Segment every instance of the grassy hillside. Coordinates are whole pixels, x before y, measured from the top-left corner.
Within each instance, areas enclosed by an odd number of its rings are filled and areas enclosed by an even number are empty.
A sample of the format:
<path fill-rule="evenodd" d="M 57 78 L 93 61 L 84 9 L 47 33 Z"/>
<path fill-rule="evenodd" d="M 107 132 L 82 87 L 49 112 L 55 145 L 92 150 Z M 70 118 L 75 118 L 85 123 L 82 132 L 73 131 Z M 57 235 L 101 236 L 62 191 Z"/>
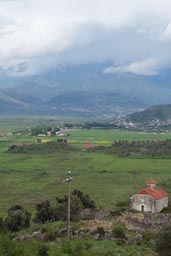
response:
<path fill-rule="evenodd" d="M 153 106 L 144 111 L 137 113 L 132 114 L 128 116 L 128 120 L 129 119 L 134 122 L 138 123 L 149 122 L 157 119 L 161 121 L 165 121 L 171 120 L 171 104 L 167 104 L 169 105 L 159 105 Z"/>
<path fill-rule="evenodd" d="M 73 91 L 72 91 L 55 96 L 49 103 L 52 107 L 57 107 L 58 111 L 59 109 L 67 111 L 82 111 L 80 112 L 87 111 L 102 114 L 106 113 L 107 114 L 111 113 L 116 114 L 114 113 L 120 109 L 126 110 L 133 109 L 144 108 L 146 105 L 143 101 L 135 97 L 128 96 L 127 94 L 122 93 L 99 91 L 100 90 L 83 91 L 77 90 Z"/>

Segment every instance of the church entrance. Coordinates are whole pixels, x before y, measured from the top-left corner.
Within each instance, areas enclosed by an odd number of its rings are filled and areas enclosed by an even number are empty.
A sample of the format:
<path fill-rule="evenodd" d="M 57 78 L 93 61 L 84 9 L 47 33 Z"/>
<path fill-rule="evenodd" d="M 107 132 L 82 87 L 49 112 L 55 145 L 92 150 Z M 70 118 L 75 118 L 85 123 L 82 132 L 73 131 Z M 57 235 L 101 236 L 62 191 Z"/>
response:
<path fill-rule="evenodd" d="M 144 212 L 144 205 L 141 205 L 141 212 Z"/>

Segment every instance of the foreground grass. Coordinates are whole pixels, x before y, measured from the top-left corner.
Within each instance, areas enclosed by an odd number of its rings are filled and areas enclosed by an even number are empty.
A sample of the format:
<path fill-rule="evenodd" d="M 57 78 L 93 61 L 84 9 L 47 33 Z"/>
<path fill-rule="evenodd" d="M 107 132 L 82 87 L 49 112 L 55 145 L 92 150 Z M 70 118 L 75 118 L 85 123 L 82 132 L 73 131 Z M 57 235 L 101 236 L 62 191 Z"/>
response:
<path fill-rule="evenodd" d="M 4 256 L 8 255 L 9 256 L 27 256 L 31 255 L 36 256 L 54 256 L 58 255 L 61 256 L 97 256 L 95 255 L 102 256 L 120 256 L 118 255 L 127 256 L 131 255 L 138 256 L 154 256 L 156 255 L 151 249 L 144 245 L 140 246 L 134 245 L 120 246 L 115 243 L 115 241 L 96 241 L 80 239 L 76 240 L 61 240 L 60 245 L 53 242 L 49 243 L 39 242 L 41 241 L 29 240 L 20 242 L 14 241 L 10 239 L 9 235 L 5 234 L 0 234 L 0 255 Z"/>

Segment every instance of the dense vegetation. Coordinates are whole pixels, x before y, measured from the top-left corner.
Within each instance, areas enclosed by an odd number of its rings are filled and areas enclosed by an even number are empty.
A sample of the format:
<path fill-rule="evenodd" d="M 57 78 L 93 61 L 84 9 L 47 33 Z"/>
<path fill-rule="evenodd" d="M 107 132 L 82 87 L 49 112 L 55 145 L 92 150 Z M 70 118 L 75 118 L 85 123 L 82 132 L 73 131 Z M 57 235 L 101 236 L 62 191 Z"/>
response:
<path fill-rule="evenodd" d="M 138 256 L 155 256 L 156 254 L 152 252 L 150 248 L 144 245 L 140 246 L 132 245 L 123 246 L 118 246 L 115 241 L 94 241 L 86 239 L 74 239 L 69 241 L 67 240 L 61 240 L 60 244 L 44 242 L 32 240 L 24 241 L 20 242 L 11 240 L 9 234 L 0 234 L 0 256 L 31 256 L 29 255 L 37 256 L 58 256 L 56 255 L 63 256 L 104 256 L 114 256 L 118 255 L 127 256 L 131 255 Z"/>
<path fill-rule="evenodd" d="M 56 205 L 52 206 L 48 200 L 45 201 L 36 205 L 36 214 L 34 220 L 35 222 L 40 223 L 44 223 L 50 221 L 57 221 L 61 220 L 62 221 L 66 221 L 67 217 L 67 208 L 68 198 L 69 197 L 65 196 L 61 198 L 57 197 L 56 200 Z M 75 190 L 72 192 L 71 197 L 71 220 L 74 221 L 79 221 L 81 217 L 80 215 L 81 211 L 82 210 L 86 208 L 95 208 L 95 201 L 91 200 L 88 194 L 85 194 L 79 190 Z"/>
<path fill-rule="evenodd" d="M 161 256 L 170 256 L 171 254 L 171 226 L 169 225 L 167 226 L 160 231 L 157 236 L 156 243 L 156 250 L 159 254 Z"/>
<path fill-rule="evenodd" d="M 20 153 L 43 154 L 43 153 L 50 154 L 60 152 L 67 152 L 72 151 L 72 152 L 76 150 L 73 146 L 67 143 L 67 140 L 59 139 L 59 140 L 51 142 L 41 143 L 25 143 L 13 144 L 8 148 L 8 152 L 11 153 Z"/>
<path fill-rule="evenodd" d="M 170 158 L 171 156 L 171 141 L 170 139 L 168 140 L 158 140 L 134 141 L 122 140 L 116 141 L 110 146 L 104 147 L 106 146 L 100 146 L 93 148 L 89 149 L 89 152 L 97 151 L 105 153 L 114 154 L 118 155 L 120 157 L 129 157 L 127 156 L 136 157 L 134 158 L 139 157 L 147 158 L 151 157 L 160 158 Z"/>
<path fill-rule="evenodd" d="M 56 203 L 57 204 L 53 205 L 47 200 L 37 204 L 36 207 L 35 216 L 32 217 L 33 222 L 37 223 L 41 223 L 43 224 L 47 222 L 62 221 L 66 221 L 67 219 L 68 196 L 65 196 L 61 198 L 59 197 L 56 198 Z M 7 217 L 3 220 L 3 218 L 0 218 L 0 231 L 4 230 L 8 230 L 12 232 L 20 231 L 21 230 L 30 227 L 31 219 L 31 213 L 23 208 L 23 206 L 19 205 L 14 205 L 8 209 L 8 213 Z M 85 194 L 81 191 L 76 189 L 71 193 L 71 198 L 70 215 L 71 221 L 79 221 L 81 218 L 81 210 L 86 209 L 84 208 L 94 209 L 96 206 L 94 201 L 89 198 L 91 197 L 87 194 Z"/>

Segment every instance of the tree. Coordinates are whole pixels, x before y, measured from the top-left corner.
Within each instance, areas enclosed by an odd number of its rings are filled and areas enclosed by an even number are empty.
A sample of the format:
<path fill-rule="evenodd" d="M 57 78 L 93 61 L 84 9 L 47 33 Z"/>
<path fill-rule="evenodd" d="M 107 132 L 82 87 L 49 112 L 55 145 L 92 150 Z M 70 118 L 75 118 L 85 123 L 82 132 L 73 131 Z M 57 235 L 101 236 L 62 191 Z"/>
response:
<path fill-rule="evenodd" d="M 8 210 L 8 215 L 5 221 L 6 227 L 11 231 L 18 231 L 22 229 L 26 228 L 30 226 L 31 213 L 30 213 L 21 206 L 20 205 L 16 205 L 12 207 Z"/>
<path fill-rule="evenodd" d="M 49 201 L 47 200 L 45 201 L 43 201 L 43 202 L 36 205 L 36 214 L 34 220 L 37 223 L 44 223 L 48 221 L 52 221 L 54 218 L 54 214 L 52 206 L 51 206 Z"/>
<path fill-rule="evenodd" d="M 157 253 L 161 256 L 171 256 L 171 225 L 167 226 L 160 231 L 157 236 L 156 243 L 156 249 Z"/>
<path fill-rule="evenodd" d="M 57 202 L 57 204 L 54 210 L 55 219 L 58 220 L 66 221 L 67 217 L 67 206 L 68 200 L 67 196 L 62 197 L 64 198 L 56 198 Z M 80 213 L 83 208 L 81 201 L 77 196 L 73 196 L 72 194 L 71 199 L 71 207 L 70 211 L 71 217 L 71 221 L 79 221 L 80 217 Z"/>
<path fill-rule="evenodd" d="M 50 202 L 48 200 L 44 201 L 43 202 L 36 205 L 36 214 L 34 220 L 34 222 L 39 223 L 45 223 L 49 221 L 56 221 L 60 220 L 62 221 L 66 221 L 67 217 L 68 198 L 65 194 L 65 196 L 59 198 L 58 196 L 56 199 L 56 206 L 51 206 Z M 95 204 L 93 200 L 91 200 L 88 194 L 85 194 L 79 190 L 74 190 L 71 195 L 70 215 L 71 221 L 79 221 L 80 219 L 80 214 L 82 209 L 89 208 L 95 208 Z"/>
<path fill-rule="evenodd" d="M 81 191 L 76 189 L 72 192 L 72 195 L 76 196 L 80 199 L 83 206 L 83 208 L 95 208 L 96 206 L 94 201 L 89 198 L 91 197 L 87 194 L 85 194 Z"/>

